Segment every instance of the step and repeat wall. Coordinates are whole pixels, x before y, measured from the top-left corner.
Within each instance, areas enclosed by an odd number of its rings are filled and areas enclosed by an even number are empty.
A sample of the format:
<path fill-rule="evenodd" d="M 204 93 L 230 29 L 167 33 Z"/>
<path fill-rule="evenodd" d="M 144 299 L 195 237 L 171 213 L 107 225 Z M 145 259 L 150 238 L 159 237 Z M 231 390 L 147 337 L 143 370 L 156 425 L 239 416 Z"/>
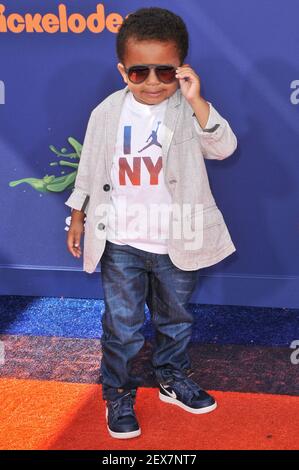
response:
<path fill-rule="evenodd" d="M 223 214 L 237 251 L 217 265 L 201 270 L 200 280 L 193 298 L 196 302 L 262 306 L 299 307 L 299 261 L 299 73 L 298 58 L 299 30 L 298 26 L 299 4 L 297 0 L 278 1 L 264 0 L 239 1 L 233 0 L 112 1 L 27 1 L 0 0 L 0 194 L 1 207 L 0 240 L 0 294 L 90 297 L 101 297 L 100 264 L 94 274 L 82 272 L 82 259 L 74 259 L 66 249 L 66 238 L 70 220 L 70 209 L 64 204 L 73 187 L 88 119 L 92 109 L 108 95 L 125 86 L 117 67 L 115 40 L 118 26 L 126 15 L 141 7 L 157 6 L 170 9 L 184 18 L 190 34 L 190 49 L 186 60 L 200 76 L 202 93 L 230 123 L 238 139 L 238 149 L 232 157 L 223 161 L 206 161 L 210 184 L 218 206 Z"/>

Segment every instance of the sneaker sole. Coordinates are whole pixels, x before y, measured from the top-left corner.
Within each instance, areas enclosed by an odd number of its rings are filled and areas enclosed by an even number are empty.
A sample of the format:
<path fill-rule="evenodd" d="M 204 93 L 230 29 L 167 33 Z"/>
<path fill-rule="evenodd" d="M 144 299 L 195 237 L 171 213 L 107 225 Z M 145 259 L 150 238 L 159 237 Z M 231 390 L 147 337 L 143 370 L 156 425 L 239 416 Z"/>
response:
<path fill-rule="evenodd" d="M 106 408 L 106 422 L 108 431 L 111 437 L 118 439 L 129 439 L 137 437 L 141 435 L 141 429 L 139 428 L 138 430 L 125 433 L 124 432 L 120 433 L 112 431 L 109 427 L 107 419 L 108 415 L 108 411 Z"/>
<path fill-rule="evenodd" d="M 173 398 L 164 395 L 159 392 L 159 399 L 164 402 L 170 404 L 172 404 L 178 406 L 184 410 L 191 413 L 196 414 L 203 414 L 211 412 L 217 408 L 217 402 L 214 403 L 214 404 L 207 407 L 196 409 L 189 407 L 188 406 Z"/>

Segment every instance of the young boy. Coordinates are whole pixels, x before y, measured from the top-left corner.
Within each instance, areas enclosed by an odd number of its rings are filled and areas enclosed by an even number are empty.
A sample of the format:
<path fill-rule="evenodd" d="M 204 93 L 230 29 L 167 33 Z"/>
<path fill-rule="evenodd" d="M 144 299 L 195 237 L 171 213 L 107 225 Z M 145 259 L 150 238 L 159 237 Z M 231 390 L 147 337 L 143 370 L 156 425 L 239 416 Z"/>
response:
<path fill-rule="evenodd" d="M 80 239 L 84 231 L 84 270 L 92 274 L 100 260 L 105 306 L 103 319 L 102 356 L 101 370 L 108 431 L 114 438 L 132 438 L 141 434 L 134 408 L 137 387 L 141 385 L 141 379 L 131 374 L 131 362 L 143 346 L 144 339 L 140 331 L 144 321 L 144 307 L 147 302 L 156 330 L 156 343 L 152 361 L 159 387 L 159 397 L 163 402 L 177 405 L 191 413 L 198 414 L 210 412 L 216 408 L 216 400 L 190 379 L 190 362 L 187 352 L 193 319 L 186 306 L 196 285 L 200 268 L 215 264 L 236 251 L 222 215 L 216 204 L 209 185 L 204 158 L 221 160 L 230 156 L 236 150 L 236 138 L 228 123 L 200 93 L 200 78 L 184 60 L 188 52 L 188 33 L 182 19 L 168 10 L 157 8 L 142 8 L 127 17 L 120 28 L 117 37 L 118 70 L 127 86 L 109 96 L 95 108 L 91 114 L 84 142 L 74 190 L 66 202 L 73 210 L 67 241 L 69 252 L 76 257 L 81 257 Z"/>

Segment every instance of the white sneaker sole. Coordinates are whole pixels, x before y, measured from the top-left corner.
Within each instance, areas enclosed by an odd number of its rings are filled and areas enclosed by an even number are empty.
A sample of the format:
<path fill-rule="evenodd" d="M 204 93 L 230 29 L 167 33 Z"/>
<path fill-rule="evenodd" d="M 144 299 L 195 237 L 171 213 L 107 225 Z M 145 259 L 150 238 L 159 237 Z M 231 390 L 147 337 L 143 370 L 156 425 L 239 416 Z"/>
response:
<path fill-rule="evenodd" d="M 137 437 L 141 435 L 141 429 L 139 428 L 138 430 L 125 433 L 118 433 L 113 431 L 109 428 L 108 421 L 108 411 L 106 408 L 106 422 L 108 431 L 111 437 L 118 439 L 129 439 Z"/>
<path fill-rule="evenodd" d="M 166 403 L 171 404 L 178 406 L 186 411 L 191 413 L 194 414 L 203 414 L 211 412 L 217 408 L 217 404 L 216 402 L 212 405 L 203 408 L 197 409 L 192 408 L 171 397 L 166 396 L 160 392 L 159 391 L 159 396 L 160 400 Z"/>

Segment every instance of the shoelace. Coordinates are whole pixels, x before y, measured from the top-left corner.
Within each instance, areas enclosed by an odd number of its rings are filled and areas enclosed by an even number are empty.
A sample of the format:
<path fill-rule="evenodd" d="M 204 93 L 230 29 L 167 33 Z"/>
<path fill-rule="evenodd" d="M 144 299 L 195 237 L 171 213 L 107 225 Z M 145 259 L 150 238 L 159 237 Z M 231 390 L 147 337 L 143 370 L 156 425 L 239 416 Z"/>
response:
<path fill-rule="evenodd" d="M 168 384 L 175 390 L 173 391 L 178 391 L 184 397 L 188 400 L 190 400 L 194 397 L 198 397 L 202 389 L 191 379 L 177 372 L 174 372 L 174 381 Z"/>
<path fill-rule="evenodd" d="M 130 393 L 127 394 L 109 403 L 113 410 L 114 417 L 117 419 L 120 417 L 129 416 L 134 416 L 133 401 L 132 397 Z"/>

